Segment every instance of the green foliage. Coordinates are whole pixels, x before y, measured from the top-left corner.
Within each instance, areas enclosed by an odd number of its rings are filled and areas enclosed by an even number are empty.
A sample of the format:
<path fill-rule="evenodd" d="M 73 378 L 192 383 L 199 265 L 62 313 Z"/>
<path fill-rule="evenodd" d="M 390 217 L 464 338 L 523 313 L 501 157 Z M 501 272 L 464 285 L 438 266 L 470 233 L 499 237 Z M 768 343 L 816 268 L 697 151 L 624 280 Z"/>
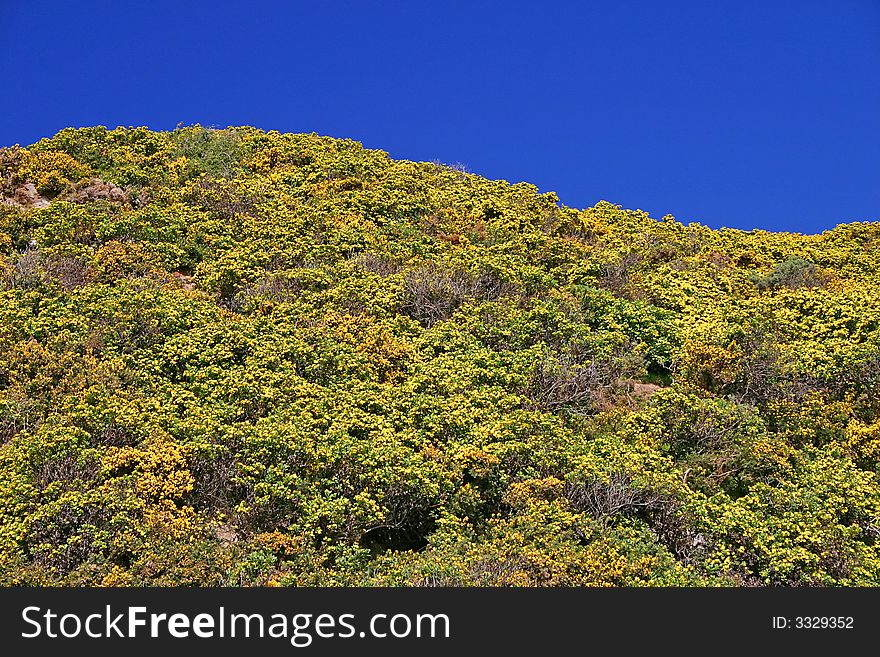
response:
<path fill-rule="evenodd" d="M 163 134 L 140 128 L 67 129 L 30 147 L 0 149 L 0 523 L 0 583 L 7 585 L 441 585 L 513 586 L 880 585 L 880 299 L 875 282 L 880 266 L 880 223 L 858 223 L 813 236 L 688 226 L 603 202 L 578 212 L 531 185 L 486 180 L 459 167 L 399 161 L 352 141 L 241 128 L 209 129 L 194 125 Z"/>
<path fill-rule="evenodd" d="M 803 287 L 813 287 L 820 284 L 820 278 L 816 265 L 798 256 L 794 256 L 786 259 L 778 264 L 771 273 L 763 277 L 758 276 L 751 278 L 759 289 L 777 289 L 785 287 L 792 289 L 797 289 Z"/>
<path fill-rule="evenodd" d="M 198 126 L 179 128 L 172 133 L 173 148 L 170 157 L 177 161 L 182 160 L 186 177 L 196 177 L 202 174 L 223 178 L 232 178 L 240 169 L 240 163 L 245 153 L 245 145 L 240 135 L 233 129 L 221 130 L 209 129 Z"/>

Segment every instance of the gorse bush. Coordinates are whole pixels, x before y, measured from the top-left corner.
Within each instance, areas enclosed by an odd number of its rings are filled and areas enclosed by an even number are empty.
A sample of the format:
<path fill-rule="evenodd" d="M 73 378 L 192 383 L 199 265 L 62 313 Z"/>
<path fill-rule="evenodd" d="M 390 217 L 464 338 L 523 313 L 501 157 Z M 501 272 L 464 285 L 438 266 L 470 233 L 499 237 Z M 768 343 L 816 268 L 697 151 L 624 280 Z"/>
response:
<path fill-rule="evenodd" d="M 240 128 L 214 129 L 192 126 L 165 133 L 139 128 L 67 129 L 32 146 L 0 148 L 0 582 L 6 585 L 592 585 L 880 585 L 880 307 L 880 223 L 852 223 L 818 235 L 712 230 L 606 204 L 576 211 L 531 185 L 487 180 L 458 166 L 400 161 L 351 141 Z"/>
<path fill-rule="evenodd" d="M 449 319 L 456 309 L 469 300 L 494 300 L 504 295 L 512 294 L 515 288 L 489 271 L 482 271 L 476 274 L 465 271 L 441 268 L 434 263 L 430 263 L 424 267 L 406 272 L 404 279 L 404 289 L 402 309 L 405 313 L 429 327 L 438 321 Z"/>

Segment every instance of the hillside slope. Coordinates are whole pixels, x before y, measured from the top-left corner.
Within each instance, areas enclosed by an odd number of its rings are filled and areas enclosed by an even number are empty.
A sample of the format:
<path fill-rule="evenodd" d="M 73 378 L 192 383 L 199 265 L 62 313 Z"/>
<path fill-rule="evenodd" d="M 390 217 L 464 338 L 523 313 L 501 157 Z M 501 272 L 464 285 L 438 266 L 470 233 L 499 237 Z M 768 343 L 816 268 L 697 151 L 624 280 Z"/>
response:
<path fill-rule="evenodd" d="M 351 141 L 240 128 L 209 130 L 196 126 L 165 133 L 136 129 L 67 129 L 30 147 L 0 151 L 0 583 L 42 585 L 880 585 L 880 290 L 880 223 L 856 223 L 813 236 L 687 226 L 606 203 L 574 211 L 530 185 L 491 181 L 445 164 L 401 162 Z"/>

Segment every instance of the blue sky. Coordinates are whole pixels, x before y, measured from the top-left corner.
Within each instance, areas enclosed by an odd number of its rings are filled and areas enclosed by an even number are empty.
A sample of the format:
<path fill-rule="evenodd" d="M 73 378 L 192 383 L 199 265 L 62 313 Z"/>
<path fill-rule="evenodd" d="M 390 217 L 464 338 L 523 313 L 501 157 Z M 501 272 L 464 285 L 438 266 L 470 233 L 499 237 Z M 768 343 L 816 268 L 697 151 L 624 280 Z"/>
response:
<path fill-rule="evenodd" d="M 880 220 L 880 0 L 698 0 L 563 2 L 338 2 L 252 1 L 52 2 L 3 0 L 0 10 L 0 77 L 3 81 L 0 144 L 29 143 L 69 125 L 141 125 L 170 130 L 177 124 L 241 125 L 352 138 L 401 158 L 464 163 L 469 170 L 491 178 L 532 182 L 570 206 L 583 207 L 604 199 L 629 207 L 710 225 L 815 232 L 852 220 Z"/>

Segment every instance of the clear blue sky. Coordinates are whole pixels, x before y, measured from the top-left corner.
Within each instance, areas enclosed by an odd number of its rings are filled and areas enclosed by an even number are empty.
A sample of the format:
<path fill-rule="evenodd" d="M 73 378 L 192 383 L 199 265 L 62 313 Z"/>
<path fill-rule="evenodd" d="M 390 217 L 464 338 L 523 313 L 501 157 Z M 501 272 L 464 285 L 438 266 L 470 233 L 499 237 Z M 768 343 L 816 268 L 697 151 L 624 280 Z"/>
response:
<path fill-rule="evenodd" d="M 457 162 L 486 177 L 532 182 L 578 208 L 603 200 L 710 225 L 816 232 L 842 222 L 880 219 L 880 0 L 612 0 L 568 2 L 367 2 L 312 1 L 190 2 L 184 0 L 140 2 L 0 0 L 0 73 L 4 97 L 0 113 L 0 144 L 27 144 L 69 125 L 142 125 L 171 130 L 178 122 L 220 126 L 245 124 L 282 131 L 311 132 L 351 138 L 400 158 Z"/>

